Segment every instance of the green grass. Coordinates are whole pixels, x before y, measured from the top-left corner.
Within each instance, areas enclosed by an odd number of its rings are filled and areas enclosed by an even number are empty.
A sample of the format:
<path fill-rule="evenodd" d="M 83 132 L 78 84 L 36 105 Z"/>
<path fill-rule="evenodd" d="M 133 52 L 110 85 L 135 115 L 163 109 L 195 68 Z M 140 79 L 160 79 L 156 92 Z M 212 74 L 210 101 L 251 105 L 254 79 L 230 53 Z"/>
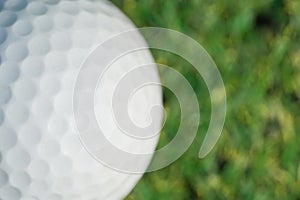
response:
<path fill-rule="evenodd" d="M 174 29 L 183 32 L 199 42 L 209 53 L 216 63 L 222 75 L 225 84 L 227 95 L 227 114 L 225 126 L 221 138 L 212 152 L 205 159 L 199 160 L 197 156 L 205 132 L 208 126 L 210 115 L 210 101 L 207 89 L 203 81 L 186 62 L 173 55 L 158 51 L 154 52 L 155 59 L 160 63 L 166 64 L 179 70 L 190 82 L 197 94 L 201 109 L 201 125 L 196 139 L 186 153 L 178 160 L 164 169 L 146 174 L 127 198 L 128 200 L 183 199 L 255 199 L 259 200 L 268 199 L 300 199 L 300 193 L 300 99 L 300 1 L 296 0 L 237 1 L 231 0 L 208 1 L 196 0 L 112 0 L 116 5 L 127 14 L 132 21 L 139 27 L 156 26 Z M 178 104 L 171 93 L 165 90 L 164 95 L 165 106 L 169 117 L 163 130 L 159 146 L 166 144 L 171 140 L 176 130 L 180 113 L 177 108 Z"/>

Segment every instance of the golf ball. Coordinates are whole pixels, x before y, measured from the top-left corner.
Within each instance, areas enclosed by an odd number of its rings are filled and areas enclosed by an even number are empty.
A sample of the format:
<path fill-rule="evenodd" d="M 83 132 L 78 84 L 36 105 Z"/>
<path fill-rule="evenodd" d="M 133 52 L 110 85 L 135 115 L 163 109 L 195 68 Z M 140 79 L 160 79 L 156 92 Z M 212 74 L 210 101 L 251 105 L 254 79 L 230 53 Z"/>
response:
<path fill-rule="evenodd" d="M 84 61 L 97 46 L 115 34 L 134 28 L 133 24 L 115 7 L 111 3 L 101 0 L 0 0 L 0 173 L 0 200 L 77 200 L 122 199 L 130 192 L 140 178 L 142 174 L 129 174 L 117 171 L 103 165 L 92 157 L 83 146 L 78 135 L 78 130 L 74 119 L 72 103 L 76 78 Z M 98 120 L 102 121 L 104 133 L 112 143 L 125 151 L 135 153 L 152 152 L 156 147 L 158 136 L 141 142 L 136 138 L 125 136 L 114 122 L 111 112 L 109 98 L 113 96 L 114 86 L 135 66 L 154 62 L 148 50 L 144 50 L 122 57 L 112 65 L 104 76 L 96 92 L 97 104 L 94 111 Z M 158 112 L 155 118 L 149 119 L 148 107 L 161 104 L 161 90 L 157 87 L 146 87 L 140 89 L 132 98 L 128 106 L 129 115 L 135 124 L 144 126 L 153 120 L 161 121 L 161 116 Z M 156 69 L 155 65 L 144 73 L 139 73 L 137 78 L 141 79 L 146 78 L 155 81 L 159 81 Z M 141 42 L 143 38 L 139 35 L 135 35 L 130 42 Z M 107 55 L 121 44 L 116 43 L 114 47 L 107 49 Z M 122 104 L 129 99 L 118 99 Z M 101 61 L 97 60 L 97 67 L 101 67 Z M 81 126 L 86 123 L 83 116 Z"/>

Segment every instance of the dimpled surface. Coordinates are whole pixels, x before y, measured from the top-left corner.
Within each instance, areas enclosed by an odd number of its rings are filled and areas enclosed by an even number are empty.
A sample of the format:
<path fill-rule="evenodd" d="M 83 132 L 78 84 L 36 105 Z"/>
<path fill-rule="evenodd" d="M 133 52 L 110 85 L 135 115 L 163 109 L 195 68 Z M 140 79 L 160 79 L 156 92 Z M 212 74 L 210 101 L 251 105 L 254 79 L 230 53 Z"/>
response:
<path fill-rule="evenodd" d="M 82 0 L 41 0 L 37 1 L 29 0 L 0 0 L 0 142 L 0 200 L 80 200 L 120 199 L 127 195 L 141 176 L 137 174 L 129 174 L 118 172 L 103 166 L 89 155 L 82 145 L 77 135 L 72 113 L 72 93 L 78 72 L 81 64 L 92 49 L 112 35 L 134 27 L 119 10 L 109 3 L 104 1 Z M 120 61 L 118 70 L 111 72 L 112 77 L 122 76 L 122 65 L 130 65 L 153 62 L 149 52 L 141 52 L 128 58 L 125 64 Z M 143 93 L 136 103 L 138 110 L 150 101 L 160 104 L 161 97 L 158 90 L 150 91 L 150 97 Z M 139 149 L 154 150 L 158 138 L 154 138 L 150 143 L 135 146 L 125 139 L 121 141 L 124 147 L 138 153 Z M 153 69 L 153 78 L 157 79 L 155 67 Z M 110 90 L 109 85 L 105 85 L 106 90 Z M 149 76 L 149 74 L 141 74 L 141 76 Z M 117 137 L 115 143 L 120 143 Z"/>

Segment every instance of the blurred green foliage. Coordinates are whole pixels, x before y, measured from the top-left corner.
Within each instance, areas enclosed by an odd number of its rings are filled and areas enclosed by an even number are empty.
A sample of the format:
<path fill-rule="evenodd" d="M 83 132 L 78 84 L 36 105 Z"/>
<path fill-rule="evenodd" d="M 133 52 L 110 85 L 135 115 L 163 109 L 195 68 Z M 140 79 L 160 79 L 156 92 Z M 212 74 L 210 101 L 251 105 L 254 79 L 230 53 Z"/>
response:
<path fill-rule="evenodd" d="M 300 199 L 300 139 L 299 135 L 300 127 L 300 8 L 300 0 L 256 0 L 252 1 L 216 0 L 207 1 L 199 0 L 115 0 L 111 1 L 125 12 L 138 27 L 156 26 L 174 29 L 183 32 L 199 42 L 208 52 L 216 63 L 222 75 L 227 93 L 227 116 L 225 126 L 221 138 L 212 152 L 205 158 L 201 160 L 197 158 L 198 152 L 210 119 L 210 101 L 207 89 L 203 81 L 185 61 L 164 52 L 155 51 L 154 56 L 158 63 L 166 64 L 175 68 L 185 75 L 197 93 L 201 109 L 201 125 L 196 139 L 186 153 L 178 160 L 171 165 L 161 170 L 146 174 L 127 198 L 129 200 L 144 199 L 148 200 L 163 199 L 179 200 L 184 199 Z M 172 94 L 166 90 L 164 94 L 164 101 L 168 116 L 167 123 L 163 130 L 159 146 L 166 144 L 170 141 L 176 132 L 180 113 L 176 107 L 178 103 Z"/>

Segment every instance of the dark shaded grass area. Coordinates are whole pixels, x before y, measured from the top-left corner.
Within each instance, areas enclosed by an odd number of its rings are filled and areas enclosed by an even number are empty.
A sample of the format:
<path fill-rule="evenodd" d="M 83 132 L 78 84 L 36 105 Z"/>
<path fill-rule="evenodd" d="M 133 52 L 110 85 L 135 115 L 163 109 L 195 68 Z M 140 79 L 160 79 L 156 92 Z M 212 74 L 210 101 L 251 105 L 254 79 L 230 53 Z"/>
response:
<path fill-rule="evenodd" d="M 210 115 L 210 101 L 207 89 L 202 79 L 187 62 L 173 55 L 160 51 L 152 52 L 157 62 L 171 66 L 178 70 L 187 78 L 197 94 L 201 109 L 201 125 L 199 129 L 197 138 L 187 152 L 178 160 L 168 167 L 158 171 L 146 174 L 127 199 L 173 199 L 245 199 L 300 199 L 300 141 L 299 137 L 300 123 L 300 1 L 296 0 L 237 1 L 231 0 L 210 1 L 194 0 L 174 0 L 170 1 L 162 0 L 112 0 L 115 4 L 129 16 L 138 27 L 156 26 L 174 29 L 183 32 L 199 42 L 208 52 L 216 63 L 222 75 L 227 93 L 227 116 L 225 126 L 221 137 L 217 145 L 207 158 L 201 160 L 197 158 L 198 151 L 209 123 Z M 180 115 L 177 102 L 171 92 L 164 90 L 164 103 L 169 116 L 161 136 L 159 147 L 164 146 L 173 138 L 177 128 Z"/>

